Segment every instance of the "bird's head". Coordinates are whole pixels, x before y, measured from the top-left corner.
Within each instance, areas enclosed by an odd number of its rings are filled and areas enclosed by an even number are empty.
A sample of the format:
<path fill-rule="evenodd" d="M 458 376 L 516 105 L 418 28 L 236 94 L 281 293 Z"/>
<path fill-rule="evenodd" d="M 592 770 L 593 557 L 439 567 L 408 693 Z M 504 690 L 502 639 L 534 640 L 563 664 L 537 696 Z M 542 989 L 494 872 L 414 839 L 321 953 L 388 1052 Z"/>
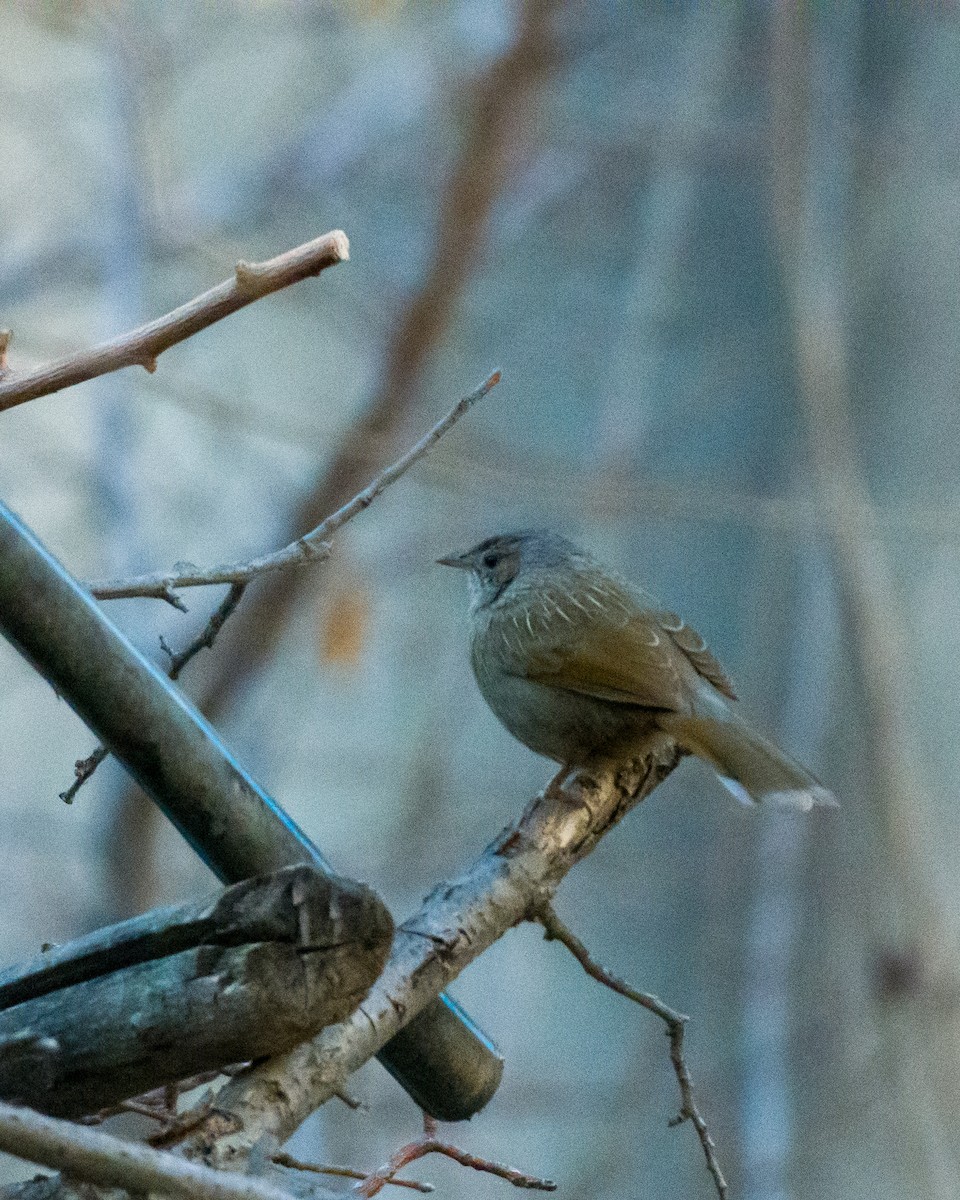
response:
<path fill-rule="evenodd" d="M 566 539 L 550 531 L 534 530 L 498 535 L 487 538 L 466 552 L 442 557 L 437 560 L 439 564 L 470 571 L 471 611 L 491 605 L 507 593 L 519 578 L 521 584 L 525 573 L 540 569 L 564 567 L 580 556 L 580 552 Z"/>

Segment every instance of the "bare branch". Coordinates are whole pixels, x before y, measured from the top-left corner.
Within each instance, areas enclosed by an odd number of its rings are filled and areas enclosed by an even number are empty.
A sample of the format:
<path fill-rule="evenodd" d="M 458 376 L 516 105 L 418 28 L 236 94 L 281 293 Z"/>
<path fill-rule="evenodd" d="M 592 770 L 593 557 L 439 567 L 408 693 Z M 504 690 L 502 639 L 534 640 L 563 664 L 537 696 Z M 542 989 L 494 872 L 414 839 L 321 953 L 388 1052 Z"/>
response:
<path fill-rule="evenodd" d="M 89 591 L 98 599 L 116 599 L 136 596 L 169 600 L 175 589 L 226 583 L 244 584 L 260 575 L 292 566 L 301 566 L 327 559 L 330 552 L 329 538 L 372 503 L 384 490 L 399 479 L 451 429 L 467 411 L 500 381 L 501 373 L 498 369 L 469 394 L 463 398 L 408 451 L 378 475 L 363 489 L 313 529 L 279 550 L 241 563 L 217 566 L 204 570 L 193 568 L 148 574 L 125 580 L 88 583 Z"/>
<path fill-rule="evenodd" d="M 213 612 L 203 630 L 184 650 L 174 654 L 161 636 L 161 646 L 170 658 L 168 677 L 172 680 L 178 679 L 184 668 L 201 649 L 212 647 L 218 634 L 238 605 L 247 585 L 243 583 L 233 583 L 223 600 Z M 75 778 L 70 787 L 58 795 L 67 805 L 72 803 L 81 787 L 89 780 L 110 753 L 105 746 L 99 745 L 87 758 L 78 760 L 75 764 Z"/>
<path fill-rule="evenodd" d="M 185 667 L 203 648 L 211 649 L 218 634 L 241 600 L 247 585 L 244 581 L 232 584 L 227 594 L 211 615 L 202 631 L 183 650 L 176 653 L 172 652 L 161 636 L 161 645 L 169 658 L 168 677 L 172 680 L 177 680 Z"/>
<path fill-rule="evenodd" d="M 685 1026 L 689 1018 L 671 1008 L 654 995 L 637 990 L 616 977 L 593 959 L 586 947 L 560 919 L 550 904 L 546 903 L 536 914 L 536 918 L 544 928 L 546 939 L 559 941 L 573 954 L 588 975 L 612 990 L 651 1011 L 665 1023 L 670 1044 L 670 1058 L 680 1088 L 681 1102 L 679 1113 L 670 1123 L 679 1124 L 689 1120 L 695 1129 L 720 1200 L 727 1200 L 728 1186 L 717 1159 L 715 1143 L 696 1102 L 693 1083 L 683 1052 Z"/>
<path fill-rule="evenodd" d="M 163 1134 L 178 1121 L 177 1105 L 182 1094 L 193 1089 L 213 1082 L 221 1076 L 238 1072 L 239 1067 L 229 1066 L 198 1074 L 172 1084 L 168 1084 L 102 1109 L 95 1113 L 79 1118 L 78 1124 L 96 1126 L 115 1116 L 125 1112 L 135 1112 L 159 1123 Z M 153 1134 L 149 1140 L 154 1145 Z"/>
<path fill-rule="evenodd" d="M 238 262 L 234 276 L 167 314 L 91 349 L 75 353 L 30 371 L 18 372 L 7 369 L 0 380 L 0 411 L 131 365 L 139 365 L 151 372 L 155 370 L 157 357 L 169 348 L 264 296 L 310 277 L 349 258 L 349 243 L 345 233 L 336 230 L 261 263 Z"/>
<path fill-rule="evenodd" d="M 100 744 L 86 758 L 78 759 L 74 766 L 75 779 L 68 788 L 58 794 L 59 798 L 67 804 L 72 804 L 79 790 L 96 771 L 109 754 L 108 748 Z"/>
<path fill-rule="evenodd" d="M 158 1193 L 188 1200 L 290 1200 L 290 1194 L 258 1179 L 215 1171 L 196 1163 L 88 1128 L 0 1102 L 0 1149 L 19 1158 L 59 1170 L 72 1177 L 102 1186 L 123 1188 L 134 1194 Z"/>
<path fill-rule="evenodd" d="M 450 1143 L 439 1140 L 437 1136 L 437 1123 L 429 1114 L 424 1114 L 424 1132 L 419 1138 L 398 1149 L 382 1167 L 364 1178 L 363 1182 L 355 1189 L 357 1194 L 368 1199 L 378 1194 L 389 1183 L 398 1184 L 404 1182 L 393 1178 L 398 1171 L 413 1162 L 433 1153 L 441 1154 L 466 1167 L 501 1178 L 520 1188 L 545 1191 L 555 1191 L 557 1186 L 554 1182 L 524 1173 L 513 1168 L 471 1154 Z"/>
<path fill-rule="evenodd" d="M 358 1169 L 324 1164 L 303 1162 L 284 1152 L 279 1152 L 271 1156 L 271 1161 L 280 1166 L 295 1170 L 363 1181 L 371 1177 Z M 432 1184 L 411 1180 L 402 1180 L 390 1178 L 385 1183 L 414 1190 L 424 1194 L 432 1193 L 435 1189 Z"/>
<path fill-rule="evenodd" d="M 657 738 L 645 747 L 639 759 L 614 773 L 607 767 L 594 777 L 582 772 L 565 789 L 552 788 L 536 797 L 519 819 L 506 829 L 459 879 L 439 885 L 413 917 L 398 929 L 387 967 L 356 1014 L 311 1041 L 234 1079 L 217 1096 L 217 1108 L 233 1113 L 242 1132 L 229 1134 L 214 1145 L 218 1131 L 196 1141 L 194 1151 L 224 1163 L 244 1156 L 264 1133 L 284 1142 L 313 1110 L 335 1094 L 347 1077 L 396 1035 L 416 1037 L 417 1015 L 471 962 L 516 924 L 536 914 L 568 871 L 594 849 L 600 838 L 664 779 L 682 755 L 667 739 Z"/>

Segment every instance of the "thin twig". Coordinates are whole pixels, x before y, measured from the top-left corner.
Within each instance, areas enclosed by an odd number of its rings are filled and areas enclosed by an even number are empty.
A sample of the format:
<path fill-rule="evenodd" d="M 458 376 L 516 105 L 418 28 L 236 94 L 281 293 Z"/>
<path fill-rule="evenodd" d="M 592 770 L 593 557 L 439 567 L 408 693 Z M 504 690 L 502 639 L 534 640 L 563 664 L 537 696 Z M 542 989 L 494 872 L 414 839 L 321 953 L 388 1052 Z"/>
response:
<path fill-rule="evenodd" d="M 349 258 L 349 243 L 345 234 L 338 229 L 261 263 L 237 263 L 233 277 L 161 317 L 88 350 L 75 353 L 30 371 L 18 372 L 7 369 L 0 380 L 0 411 L 131 365 L 141 365 L 150 372 L 155 370 L 157 357 L 169 348 L 262 297 L 312 276 Z"/>
<path fill-rule="evenodd" d="M 303 1162 L 284 1152 L 278 1152 L 271 1157 L 271 1161 L 280 1166 L 295 1170 L 363 1181 L 369 1178 L 368 1174 L 354 1168 L 315 1163 Z M 393 1186 L 404 1187 L 427 1195 L 435 1190 L 432 1184 L 411 1180 L 390 1179 L 385 1181 Z"/>
<path fill-rule="evenodd" d="M 153 1120 L 163 1122 L 164 1114 L 160 1108 L 140 1098 L 123 1101 L 77 1119 L 76 1124 L 84 1126 L 98 1126 L 115 1116 L 130 1112 L 146 1116 Z"/>
<path fill-rule="evenodd" d="M 331 549 L 328 539 L 343 526 L 365 509 L 388 487 L 399 479 L 451 429 L 467 411 L 500 381 L 501 373 L 498 369 L 469 394 L 463 398 L 412 447 L 390 466 L 377 475 L 367 486 L 314 528 L 280 550 L 243 562 L 204 569 L 193 568 L 148 574 L 125 580 L 96 582 L 86 585 L 97 599 L 116 599 L 136 596 L 169 600 L 176 589 L 227 583 L 246 583 L 260 575 L 292 566 L 301 566 L 326 559 Z"/>
<path fill-rule="evenodd" d="M 560 919 L 550 904 L 546 903 L 535 911 L 535 919 L 543 926 L 546 939 L 560 941 L 575 957 L 589 976 L 621 995 L 640 1005 L 660 1018 L 666 1026 L 670 1047 L 670 1058 L 679 1086 L 681 1101 L 679 1113 L 670 1122 L 671 1126 L 691 1121 L 703 1150 L 708 1170 L 713 1179 L 720 1200 L 727 1200 L 728 1186 L 717 1159 L 715 1143 L 696 1102 L 693 1083 L 683 1052 L 684 1030 L 689 1017 L 674 1010 L 654 995 L 637 990 L 613 975 L 593 959 L 586 947 Z"/>
<path fill-rule="evenodd" d="M 169 658 L 168 675 L 170 679 L 176 681 L 184 668 L 201 649 L 211 648 L 218 634 L 239 603 L 247 586 L 247 582 L 236 582 L 231 585 L 227 594 L 211 615 L 204 628 L 191 643 L 178 653 L 173 652 L 161 635 L 160 643 L 162 648 Z"/>
<path fill-rule="evenodd" d="M 80 1180 L 102 1186 L 122 1188 L 134 1194 L 158 1193 L 190 1200 L 290 1200 L 290 1194 L 258 1179 L 220 1171 L 88 1128 L 46 1116 L 34 1111 L 0 1102 L 0 1149 L 17 1157 L 61 1171 Z"/>
<path fill-rule="evenodd" d="M 247 586 L 245 582 L 232 584 L 227 594 L 211 615 L 200 634 L 180 652 L 174 653 L 161 635 L 160 644 L 170 660 L 167 674 L 172 681 L 178 679 L 183 669 L 201 649 L 212 647 L 218 634 L 239 603 Z M 109 751 L 101 744 L 86 758 L 77 761 L 75 765 L 75 779 L 69 788 L 58 795 L 67 805 L 72 803 L 81 787 L 89 780 L 104 760 L 109 756 Z"/>
<path fill-rule="evenodd" d="M 437 1122 L 425 1112 L 424 1117 L 424 1132 L 419 1138 L 399 1148 L 382 1167 L 367 1176 L 354 1189 L 356 1193 L 368 1200 L 379 1193 L 386 1184 L 398 1181 L 394 1180 L 395 1173 L 412 1162 L 434 1153 L 441 1154 L 466 1167 L 496 1176 L 520 1188 L 545 1191 L 555 1191 L 557 1186 L 554 1182 L 530 1175 L 510 1167 L 473 1155 L 451 1144 L 437 1139 Z"/>
<path fill-rule="evenodd" d="M 109 752 L 105 746 L 99 744 L 87 757 L 76 761 L 74 768 L 75 778 L 71 785 L 59 794 L 59 798 L 67 804 L 72 804 L 79 790 L 94 773 L 103 761 L 109 756 Z"/>
<path fill-rule="evenodd" d="M 182 1114 L 175 1114 L 172 1120 L 162 1121 L 162 1127 L 147 1138 L 148 1144 L 158 1149 L 169 1149 L 178 1144 L 202 1126 L 215 1111 L 214 1099 L 209 1088 L 203 1099 Z"/>
<path fill-rule="evenodd" d="M 161 1087 L 120 1102 L 78 1119 L 77 1124 L 88 1126 L 96 1126 L 117 1115 L 128 1112 L 140 1114 L 163 1124 L 168 1124 L 178 1121 L 177 1105 L 181 1095 L 211 1082 L 224 1075 L 229 1076 L 239 1073 L 248 1064 L 238 1064 L 207 1071 Z"/>

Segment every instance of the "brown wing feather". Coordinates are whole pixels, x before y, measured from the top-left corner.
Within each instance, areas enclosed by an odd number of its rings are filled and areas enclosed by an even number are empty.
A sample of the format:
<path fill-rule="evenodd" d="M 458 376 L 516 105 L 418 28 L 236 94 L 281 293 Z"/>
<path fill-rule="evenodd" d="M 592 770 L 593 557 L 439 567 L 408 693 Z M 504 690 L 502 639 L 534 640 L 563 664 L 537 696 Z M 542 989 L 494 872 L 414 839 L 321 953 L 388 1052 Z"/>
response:
<path fill-rule="evenodd" d="M 519 636 L 523 639 L 522 651 L 507 669 L 545 685 L 616 702 L 672 711 L 686 708 L 683 656 L 671 633 L 660 626 L 654 611 L 639 608 L 637 600 L 621 583 L 608 577 L 574 589 L 541 589 L 536 597 L 516 601 L 501 614 L 506 640 Z"/>
<path fill-rule="evenodd" d="M 685 655 L 699 673 L 725 695 L 734 700 L 738 699 L 732 682 L 717 659 L 709 649 L 705 640 L 676 614 L 668 611 L 660 611 L 655 614 L 659 626 L 668 633 L 675 644 Z"/>

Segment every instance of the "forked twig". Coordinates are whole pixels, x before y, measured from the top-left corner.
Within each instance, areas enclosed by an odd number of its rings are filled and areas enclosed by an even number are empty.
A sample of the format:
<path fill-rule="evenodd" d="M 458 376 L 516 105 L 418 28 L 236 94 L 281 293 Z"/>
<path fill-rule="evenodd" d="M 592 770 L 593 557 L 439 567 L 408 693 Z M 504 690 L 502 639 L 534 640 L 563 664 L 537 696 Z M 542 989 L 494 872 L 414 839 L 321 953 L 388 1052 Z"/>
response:
<path fill-rule="evenodd" d="M 271 1156 L 271 1161 L 280 1166 L 295 1170 L 363 1181 L 369 1176 L 358 1169 L 324 1164 L 303 1162 L 284 1152 L 279 1152 Z M 411 1180 L 389 1179 L 388 1183 L 394 1186 L 403 1187 L 426 1194 L 432 1193 L 435 1189 L 432 1184 Z"/>
<path fill-rule="evenodd" d="M 223 625 L 237 607 L 247 585 L 243 583 L 234 583 L 227 594 L 211 615 L 202 631 L 181 652 L 174 653 L 161 635 L 160 642 L 162 648 L 170 659 L 167 675 L 175 681 L 189 662 L 201 649 L 211 648 Z M 87 758 L 78 760 L 75 765 L 75 779 L 68 789 L 58 795 L 66 804 L 71 804 L 79 790 L 92 776 L 103 761 L 110 755 L 105 746 L 99 745 Z"/>
<path fill-rule="evenodd" d="M 241 599 L 247 586 L 245 582 L 231 584 L 227 594 L 211 615 L 204 628 L 191 643 L 180 652 L 174 653 L 161 635 L 160 641 L 161 647 L 169 658 L 168 675 L 170 679 L 176 681 L 184 668 L 201 649 L 210 649 L 223 626 L 235 610 Z"/>
<path fill-rule="evenodd" d="M 664 1022 L 670 1044 L 670 1058 L 679 1086 L 681 1101 L 679 1113 L 669 1122 L 671 1126 L 691 1121 L 703 1150 L 708 1170 L 713 1179 L 720 1200 L 727 1200 L 728 1185 L 720 1167 L 713 1138 L 696 1102 L 693 1083 L 683 1052 L 684 1032 L 688 1017 L 674 1010 L 654 995 L 637 990 L 612 974 L 593 959 L 586 947 L 561 920 L 548 902 L 536 911 L 535 918 L 543 927 L 546 939 L 560 941 L 575 957 L 589 976 L 612 990 L 652 1012 Z"/>
<path fill-rule="evenodd" d="M 117 1115 L 130 1112 L 148 1117 L 163 1126 L 177 1122 L 182 1114 L 178 1115 L 177 1106 L 181 1095 L 213 1081 L 222 1076 L 236 1075 L 247 1064 L 235 1064 L 204 1072 L 173 1083 L 161 1086 L 139 1095 L 117 1103 L 78 1119 L 78 1125 L 96 1126 Z"/>
<path fill-rule="evenodd" d="M 410 1163 L 433 1153 L 441 1154 L 466 1167 L 496 1176 L 520 1188 L 554 1192 L 557 1186 L 554 1182 L 524 1173 L 513 1168 L 476 1156 L 437 1138 L 437 1121 L 424 1112 L 424 1131 L 420 1137 L 398 1149 L 382 1167 L 367 1176 L 355 1186 L 354 1192 L 368 1200 L 379 1193 L 386 1184 L 393 1182 L 395 1173 Z"/>

